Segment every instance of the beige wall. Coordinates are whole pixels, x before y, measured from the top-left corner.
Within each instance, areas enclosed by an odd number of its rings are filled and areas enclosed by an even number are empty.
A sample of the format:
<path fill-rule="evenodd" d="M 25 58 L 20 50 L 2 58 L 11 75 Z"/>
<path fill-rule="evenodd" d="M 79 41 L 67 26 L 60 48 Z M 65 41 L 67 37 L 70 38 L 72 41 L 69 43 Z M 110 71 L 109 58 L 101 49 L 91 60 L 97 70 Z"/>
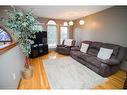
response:
<path fill-rule="evenodd" d="M 77 29 L 80 30 L 80 38 L 78 38 L 82 41 L 83 40 L 87 40 L 98 41 L 111 43 L 118 44 L 124 46 L 126 46 L 127 48 L 127 7 L 122 7 L 123 6 L 119 7 L 112 7 L 108 9 L 102 11 L 85 17 L 75 20 L 75 24 L 73 30 L 73 31 Z M 82 25 L 78 25 L 80 24 L 78 23 L 80 19 L 84 19 L 85 20 L 85 24 L 81 26 Z M 74 38 L 74 35 L 73 36 Z"/>
<path fill-rule="evenodd" d="M 22 50 L 18 47 L 20 46 L 15 46 L 15 47 L 6 52 L 1 55 L 0 56 L 0 89 L 17 89 L 17 88 L 19 84 L 19 82 L 21 78 L 21 72 L 23 69 L 25 61 L 25 58 L 21 51 Z"/>

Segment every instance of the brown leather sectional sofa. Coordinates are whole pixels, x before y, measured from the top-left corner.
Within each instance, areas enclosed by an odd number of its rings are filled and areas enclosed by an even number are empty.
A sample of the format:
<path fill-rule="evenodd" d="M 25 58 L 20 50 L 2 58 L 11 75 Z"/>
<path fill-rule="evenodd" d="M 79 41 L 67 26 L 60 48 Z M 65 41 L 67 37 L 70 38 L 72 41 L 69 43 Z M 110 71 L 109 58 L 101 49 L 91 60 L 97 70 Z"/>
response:
<path fill-rule="evenodd" d="M 98 42 L 86 41 L 81 42 L 84 43 L 85 43 L 90 45 L 87 51 L 87 53 L 80 52 L 80 47 L 82 46 L 76 47 L 72 47 L 71 49 L 70 56 L 81 63 L 89 68 L 95 72 L 99 74 L 104 77 L 107 77 L 117 72 L 118 71 L 120 66 L 119 66 L 124 58 L 127 52 L 127 49 L 124 47 L 117 45 L 108 43 Z M 99 51 L 100 47 L 109 48 L 109 49 L 113 49 L 113 52 L 110 59 L 104 60 L 101 59 L 97 57 L 97 55 Z"/>

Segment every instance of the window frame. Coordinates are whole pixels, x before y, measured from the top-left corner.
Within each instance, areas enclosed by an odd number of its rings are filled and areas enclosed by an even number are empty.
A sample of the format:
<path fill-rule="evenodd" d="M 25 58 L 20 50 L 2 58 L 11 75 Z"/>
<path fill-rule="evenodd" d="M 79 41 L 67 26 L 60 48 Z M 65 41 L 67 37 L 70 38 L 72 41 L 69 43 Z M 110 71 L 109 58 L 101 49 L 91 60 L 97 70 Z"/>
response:
<path fill-rule="evenodd" d="M 57 26 L 56 25 L 47 24 L 47 40 L 48 40 L 48 27 L 50 27 L 50 26 L 54 26 L 55 28 L 56 29 L 55 32 L 56 32 L 55 34 L 56 34 L 55 42 L 56 41 L 56 46 L 51 46 L 49 45 L 49 48 L 56 48 L 57 45 Z M 49 44 L 49 43 L 48 43 Z"/>
<path fill-rule="evenodd" d="M 66 27 L 67 29 L 67 40 L 69 37 L 69 31 L 68 26 L 60 26 L 60 43 L 64 42 L 62 41 L 61 40 L 61 27 Z M 64 40 L 64 39 L 63 38 L 63 40 Z"/>

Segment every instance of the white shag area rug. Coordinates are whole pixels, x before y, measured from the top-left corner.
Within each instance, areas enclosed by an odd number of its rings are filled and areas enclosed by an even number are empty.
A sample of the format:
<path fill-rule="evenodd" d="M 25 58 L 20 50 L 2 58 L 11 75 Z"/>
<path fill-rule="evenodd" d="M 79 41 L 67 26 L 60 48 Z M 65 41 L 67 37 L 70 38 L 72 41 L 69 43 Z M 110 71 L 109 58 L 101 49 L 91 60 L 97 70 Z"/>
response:
<path fill-rule="evenodd" d="M 43 60 L 44 65 L 46 72 L 49 84 L 52 89 L 89 89 L 94 87 L 106 81 L 107 78 L 103 78 L 103 77 L 97 74 L 93 71 L 88 68 L 75 60 L 73 58 L 69 57 L 63 57 L 65 58 L 53 59 Z"/>

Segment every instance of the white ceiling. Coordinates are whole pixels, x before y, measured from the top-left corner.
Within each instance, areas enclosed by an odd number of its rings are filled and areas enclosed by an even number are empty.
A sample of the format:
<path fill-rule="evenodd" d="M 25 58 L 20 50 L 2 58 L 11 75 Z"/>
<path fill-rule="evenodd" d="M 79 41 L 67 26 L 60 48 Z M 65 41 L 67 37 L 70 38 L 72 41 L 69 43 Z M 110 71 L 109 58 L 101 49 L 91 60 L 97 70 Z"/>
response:
<path fill-rule="evenodd" d="M 18 6 L 16 7 L 24 11 L 31 9 L 32 9 L 32 10 L 34 14 L 35 15 L 39 17 L 51 18 L 56 19 L 70 20 L 74 20 L 78 18 L 82 17 L 95 13 L 99 11 L 101 11 L 110 7 L 112 6 Z"/>

